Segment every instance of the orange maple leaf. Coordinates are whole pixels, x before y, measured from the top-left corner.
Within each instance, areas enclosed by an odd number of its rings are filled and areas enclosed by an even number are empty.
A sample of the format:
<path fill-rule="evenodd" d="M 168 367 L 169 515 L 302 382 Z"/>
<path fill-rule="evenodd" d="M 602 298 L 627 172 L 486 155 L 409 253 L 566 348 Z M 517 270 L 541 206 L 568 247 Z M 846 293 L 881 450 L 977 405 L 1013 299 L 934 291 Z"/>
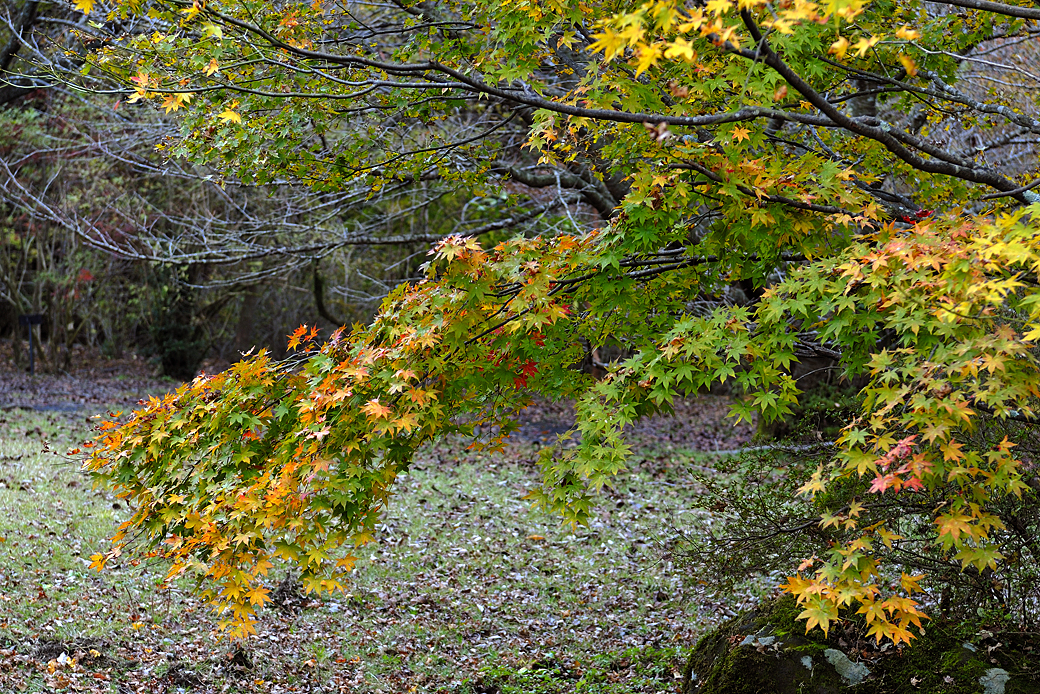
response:
<path fill-rule="evenodd" d="M 385 418 L 392 412 L 391 408 L 381 404 L 378 398 L 376 398 L 369 401 L 360 408 L 369 418 L 373 420 Z"/>

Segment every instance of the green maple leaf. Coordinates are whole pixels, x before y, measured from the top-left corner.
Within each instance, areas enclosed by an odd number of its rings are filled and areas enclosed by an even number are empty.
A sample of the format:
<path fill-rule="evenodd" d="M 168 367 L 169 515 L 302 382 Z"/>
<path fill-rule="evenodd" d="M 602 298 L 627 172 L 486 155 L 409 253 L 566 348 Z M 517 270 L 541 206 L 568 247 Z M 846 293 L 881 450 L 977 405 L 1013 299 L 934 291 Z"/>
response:
<path fill-rule="evenodd" d="M 798 619 L 806 619 L 806 633 L 812 630 L 815 626 L 819 626 L 823 631 L 825 636 L 828 634 L 830 622 L 834 621 L 838 619 L 838 608 L 834 603 L 819 597 L 813 597 L 808 602 L 808 606 L 798 615 Z"/>
<path fill-rule="evenodd" d="M 956 554 L 954 558 L 961 561 L 963 570 L 969 566 L 973 566 L 980 571 L 989 568 L 993 570 L 997 570 L 997 562 L 1005 557 L 994 545 L 987 545 L 987 546 L 972 548 L 965 548 Z"/>

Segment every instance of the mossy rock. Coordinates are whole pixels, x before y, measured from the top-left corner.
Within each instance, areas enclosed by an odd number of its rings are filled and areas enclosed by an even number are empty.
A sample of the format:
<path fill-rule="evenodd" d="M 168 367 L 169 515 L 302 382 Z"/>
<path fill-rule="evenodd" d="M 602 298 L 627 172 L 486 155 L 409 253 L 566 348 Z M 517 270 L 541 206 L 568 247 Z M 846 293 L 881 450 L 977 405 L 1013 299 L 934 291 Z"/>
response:
<path fill-rule="evenodd" d="M 911 647 L 879 649 L 872 638 L 866 638 L 864 624 L 849 619 L 833 627 L 826 638 L 818 628 L 805 635 L 804 623 L 797 620 L 800 609 L 788 595 L 734 618 L 700 640 L 689 657 L 684 674 L 682 694 L 904 694 L 1040 694 L 1040 637 L 1034 634 L 993 634 L 956 624 L 929 623 L 925 635 L 916 639 Z"/>

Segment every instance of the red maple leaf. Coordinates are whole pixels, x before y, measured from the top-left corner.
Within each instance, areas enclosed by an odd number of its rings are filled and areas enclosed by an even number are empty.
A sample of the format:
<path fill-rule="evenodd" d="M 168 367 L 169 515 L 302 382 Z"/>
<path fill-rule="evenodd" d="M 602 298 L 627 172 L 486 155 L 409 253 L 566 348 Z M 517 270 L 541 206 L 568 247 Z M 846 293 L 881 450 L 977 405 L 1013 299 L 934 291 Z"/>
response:
<path fill-rule="evenodd" d="M 514 386 L 518 388 L 526 387 L 527 385 L 528 378 L 538 372 L 537 362 L 529 359 L 522 365 L 520 370 L 521 374 L 514 378 Z"/>
<path fill-rule="evenodd" d="M 916 477 L 911 477 L 904 481 L 903 486 L 908 489 L 915 491 L 922 491 L 926 488 L 920 478 Z"/>

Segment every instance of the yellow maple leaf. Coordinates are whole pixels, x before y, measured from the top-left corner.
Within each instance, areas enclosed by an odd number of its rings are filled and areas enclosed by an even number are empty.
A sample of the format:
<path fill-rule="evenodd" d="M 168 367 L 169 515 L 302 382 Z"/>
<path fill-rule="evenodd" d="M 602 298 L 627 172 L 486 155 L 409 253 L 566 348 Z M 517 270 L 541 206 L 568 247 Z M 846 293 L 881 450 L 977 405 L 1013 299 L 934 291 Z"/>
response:
<path fill-rule="evenodd" d="M 896 31 L 896 36 L 901 39 L 908 41 L 912 41 L 918 39 L 922 35 L 917 31 L 912 29 L 905 25 Z"/>
<path fill-rule="evenodd" d="M 971 518 L 962 514 L 956 513 L 954 514 L 947 514 L 939 517 L 934 522 L 938 527 L 938 532 L 941 539 L 944 536 L 949 536 L 955 544 L 958 541 L 962 533 L 969 537 L 975 536 L 975 529 L 970 524 Z"/>
<path fill-rule="evenodd" d="M 732 131 L 732 141 L 740 142 L 746 139 L 750 141 L 749 130 L 742 126 L 736 126 Z"/>
<path fill-rule="evenodd" d="M 194 96 L 190 93 L 175 93 L 173 94 L 167 94 L 162 105 L 165 109 L 166 113 L 177 110 L 189 102 Z"/>
<path fill-rule="evenodd" d="M 243 592 L 242 587 L 238 582 L 232 580 L 222 585 L 221 590 L 221 596 L 228 601 L 237 600 L 240 598 Z"/>
<path fill-rule="evenodd" d="M 240 615 L 236 609 L 236 617 L 233 623 L 235 625 L 228 631 L 228 635 L 232 638 L 245 638 L 249 636 L 258 634 L 255 627 L 256 621 L 248 618 L 248 611 Z M 221 621 L 218 626 L 223 630 L 232 625 L 232 622 L 226 621 Z"/>
<path fill-rule="evenodd" d="M 397 418 L 393 423 L 398 430 L 403 430 L 410 433 L 417 425 L 417 417 L 415 413 L 407 413 Z"/>
<path fill-rule="evenodd" d="M 75 0 L 74 5 L 75 9 L 79 10 L 85 14 L 85 15 L 89 15 L 92 10 L 96 0 Z"/>
<path fill-rule="evenodd" d="M 832 602 L 820 597 L 816 597 L 809 600 L 805 609 L 798 615 L 798 619 L 806 619 L 806 634 L 818 625 L 823 631 L 825 636 L 828 634 L 830 622 L 838 619 L 838 610 L 836 605 Z"/>
<path fill-rule="evenodd" d="M 730 9 L 732 9 L 734 5 L 733 0 L 709 0 L 705 7 L 706 11 L 710 14 L 719 15 L 728 13 Z"/>
<path fill-rule="evenodd" d="M 202 4 L 200 4 L 199 0 L 193 0 L 192 6 L 181 10 L 182 13 L 186 15 L 185 21 L 189 21 L 201 12 L 203 8 Z"/>
<path fill-rule="evenodd" d="M 223 36 L 222 30 L 220 26 L 211 22 L 206 22 L 202 24 L 202 33 L 203 37 L 213 37 L 219 40 L 222 40 Z"/>
<path fill-rule="evenodd" d="M 822 464 L 809 480 L 796 491 L 799 495 L 814 497 L 815 493 L 826 491 L 826 486 L 822 479 L 823 473 Z"/>
<path fill-rule="evenodd" d="M 876 620 L 887 621 L 885 610 L 881 602 L 873 600 L 868 600 L 863 603 L 861 607 L 857 610 L 856 614 L 863 614 L 868 625 L 873 623 Z M 876 633 L 874 634 L 879 642 L 882 638 L 882 634 Z"/>
<path fill-rule="evenodd" d="M 867 4 L 867 0 L 831 0 L 824 6 L 828 13 L 832 12 L 849 22 L 863 11 L 863 7 Z"/>
<path fill-rule="evenodd" d="M 866 53 L 866 52 L 880 41 L 880 37 L 873 37 L 861 39 L 854 44 L 853 47 L 856 51 L 859 57 L 863 57 Z"/>
<path fill-rule="evenodd" d="M 246 594 L 249 599 L 250 604 L 263 606 L 264 602 L 269 600 L 268 595 L 270 591 L 263 587 L 258 585 Z"/>
<path fill-rule="evenodd" d="M 851 43 L 843 36 L 839 36 L 837 40 L 832 43 L 828 51 L 829 54 L 835 54 L 840 60 L 844 57 Z"/>
<path fill-rule="evenodd" d="M 801 603 L 805 598 L 802 596 L 811 593 L 811 587 L 815 585 L 813 581 L 809 579 L 803 578 L 799 573 L 794 576 L 788 577 L 787 582 L 780 586 L 781 589 L 795 597 Z"/>
<path fill-rule="evenodd" d="M 242 123 L 242 119 L 241 115 L 231 110 L 226 110 L 221 113 L 217 116 L 221 121 L 227 123 L 227 122 Z"/>
<path fill-rule="evenodd" d="M 644 72 L 657 63 L 663 53 L 657 45 L 643 45 L 639 50 L 636 71 L 637 76 Z"/>
<path fill-rule="evenodd" d="M 367 531 L 362 531 L 355 534 L 352 538 L 355 547 L 360 547 L 374 540 L 373 536 Z"/>
<path fill-rule="evenodd" d="M 903 539 L 903 537 L 890 531 L 883 527 L 877 529 L 877 533 L 882 540 L 886 547 L 891 548 L 895 540 Z"/>
<path fill-rule="evenodd" d="M 922 592 L 922 588 L 918 585 L 921 580 L 925 578 L 924 574 L 913 575 L 913 576 L 908 575 L 904 572 L 902 572 L 900 582 L 900 584 L 907 593 Z"/>
<path fill-rule="evenodd" d="M 261 558 L 255 563 L 253 570 L 254 575 L 267 575 L 270 568 L 273 568 L 274 564 L 265 558 Z"/>
<path fill-rule="evenodd" d="M 915 61 L 911 57 L 904 55 L 900 55 L 899 60 L 906 70 L 907 74 L 912 77 L 917 75 L 918 69 Z"/>
<path fill-rule="evenodd" d="M 211 59 L 204 70 L 205 76 L 210 76 L 215 73 L 219 70 L 219 65 L 215 58 L 211 58 Z"/>
<path fill-rule="evenodd" d="M 625 43 L 622 37 L 608 27 L 600 34 L 593 35 L 595 42 L 588 47 L 593 52 L 603 52 L 604 56 L 607 61 L 611 60 L 619 53 L 623 51 L 625 47 Z"/>
<path fill-rule="evenodd" d="M 696 53 L 693 48 L 692 43 L 681 37 L 677 37 L 669 46 L 664 53 L 666 59 L 673 59 L 679 57 L 691 62 L 695 61 L 696 57 Z"/>

